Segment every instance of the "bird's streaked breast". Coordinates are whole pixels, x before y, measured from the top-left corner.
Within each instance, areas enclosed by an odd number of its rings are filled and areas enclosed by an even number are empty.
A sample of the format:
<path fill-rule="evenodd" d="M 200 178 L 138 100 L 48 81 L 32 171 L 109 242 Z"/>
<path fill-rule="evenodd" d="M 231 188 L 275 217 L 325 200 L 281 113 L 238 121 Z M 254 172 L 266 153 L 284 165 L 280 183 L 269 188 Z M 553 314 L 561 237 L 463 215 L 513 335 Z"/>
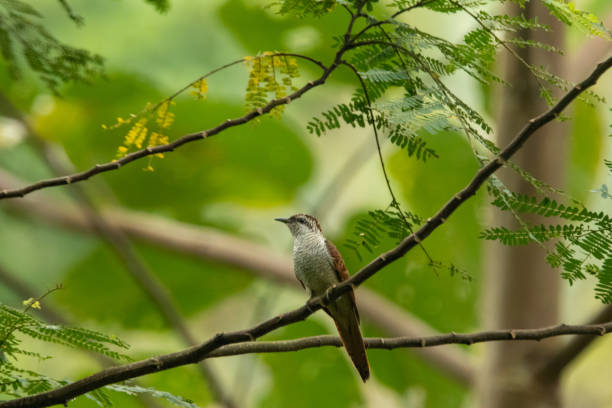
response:
<path fill-rule="evenodd" d="M 313 295 L 319 295 L 323 293 L 330 287 L 338 282 L 337 274 L 333 269 L 330 255 L 325 244 L 325 239 L 321 234 L 312 233 L 297 237 L 294 244 L 294 267 L 297 278 L 310 290 Z"/>

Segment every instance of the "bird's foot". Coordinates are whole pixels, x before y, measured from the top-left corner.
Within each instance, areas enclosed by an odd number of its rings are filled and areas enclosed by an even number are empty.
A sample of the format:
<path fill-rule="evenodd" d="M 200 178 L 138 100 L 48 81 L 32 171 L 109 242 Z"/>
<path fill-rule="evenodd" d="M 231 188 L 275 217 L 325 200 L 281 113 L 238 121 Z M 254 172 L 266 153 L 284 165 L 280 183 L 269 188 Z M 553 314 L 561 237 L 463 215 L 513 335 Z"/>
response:
<path fill-rule="evenodd" d="M 306 303 L 306 306 L 309 312 L 313 313 L 314 312 L 317 310 L 316 306 L 319 305 L 323 306 L 322 305 L 320 301 L 315 300 L 316 296 L 313 295 L 312 294 Z"/>

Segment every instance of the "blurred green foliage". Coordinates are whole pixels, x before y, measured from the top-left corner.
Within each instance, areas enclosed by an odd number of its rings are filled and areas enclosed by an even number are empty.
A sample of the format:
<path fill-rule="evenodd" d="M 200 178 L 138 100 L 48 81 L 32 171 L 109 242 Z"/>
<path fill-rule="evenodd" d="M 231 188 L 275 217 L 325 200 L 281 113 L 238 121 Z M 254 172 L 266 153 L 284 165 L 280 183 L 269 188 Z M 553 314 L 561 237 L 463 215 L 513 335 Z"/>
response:
<path fill-rule="evenodd" d="M 568 147 L 569 157 L 569 163 L 567 189 L 572 196 L 581 201 L 585 201 L 588 197 L 592 182 L 594 178 L 600 170 L 601 165 L 599 160 L 593 160 L 594 157 L 601 157 L 603 147 L 603 138 L 605 130 L 597 107 L 588 105 L 582 101 L 577 101 L 574 105 L 573 117 L 570 138 L 570 143 Z"/>
<path fill-rule="evenodd" d="M 141 289 L 125 272 L 125 268 L 105 246 L 99 246 L 86 257 L 67 271 L 64 281 L 68 290 L 63 291 L 56 296 L 58 302 L 65 305 L 66 309 L 72 309 L 71 305 L 81 305 L 72 313 L 80 320 L 94 319 L 103 323 L 119 325 L 127 329 L 158 329 L 167 328 L 158 311 L 142 293 Z M 252 279 L 249 275 L 229 267 L 212 263 L 205 263 L 200 260 L 173 253 L 158 247 L 138 245 L 136 250 L 172 296 L 185 316 L 189 316 L 214 305 L 228 295 L 245 289 Z M 92 297 L 92 288 L 95 288 L 96 295 Z M 113 301 L 109 302 L 111 294 Z"/>
<path fill-rule="evenodd" d="M 82 169 L 113 158 L 127 128 L 105 131 L 100 126 L 141 110 L 147 102 L 155 102 L 217 65 L 265 50 L 286 50 L 293 46 L 326 62 L 335 52 L 328 41 L 347 20 L 347 13 L 332 13 L 319 20 L 277 16 L 257 3 L 235 0 L 205 4 L 213 13 L 193 12 L 195 2 L 147 1 L 168 14 L 160 17 L 143 4 L 80 2 L 78 12 L 86 18 L 79 36 L 48 5 L 42 6 L 55 32 L 68 35 L 82 46 L 104 54 L 107 61 L 107 78 L 89 85 L 71 84 L 61 90 L 63 96 L 48 103 L 49 113 L 34 112 L 48 92 L 32 75 L 15 83 L 4 66 L 0 70 L 0 87 L 20 108 L 33 113 L 37 130 L 48 140 L 62 145 L 77 168 Z M 99 205 L 117 204 L 195 224 L 209 224 L 229 230 L 239 229 L 202 216 L 208 208 L 231 203 L 244 212 L 241 219 L 268 217 L 267 210 L 293 208 L 303 190 L 316 178 L 319 161 L 343 158 L 337 151 L 319 157 L 306 138 L 305 123 L 265 119 L 258 124 L 247 124 L 152 161 L 154 173 L 141 171 L 147 161 L 136 162 L 87 182 Z M 159 343 L 158 352 L 176 351 L 163 342 L 169 331 L 153 305 L 129 277 L 111 251 L 97 239 L 19 217 L 2 207 L 0 214 L 0 264 L 41 290 L 62 280 L 66 287 L 49 301 L 85 326 L 116 329 L 127 334 L 146 332 L 150 343 Z M 473 278 L 469 283 L 441 268 L 431 268 L 422 252 L 415 250 L 367 282 L 369 287 L 441 331 L 469 331 L 479 326 L 477 307 L 481 286 L 481 242 L 478 238 L 486 200 L 478 193 L 423 244 L 434 260 L 459 266 Z M 356 376 L 342 349 L 325 348 L 255 357 L 257 363 L 265 365 L 269 383 L 256 406 L 264 407 L 359 406 L 366 403 Z M 466 141 L 455 133 L 441 132 L 426 139 L 441 158 L 420 162 L 395 147 L 388 164 L 401 204 L 426 219 L 441 207 L 455 191 L 464 186 L 479 167 Z M 168 290 L 186 318 L 193 319 L 204 313 L 215 313 L 220 302 L 232 295 L 251 296 L 254 278 L 241 270 L 180 255 L 164 249 L 136 242 L 137 252 Z M 469 391 L 406 350 L 388 351 L 368 351 L 375 381 L 403 402 L 417 395 L 430 408 L 464 406 Z M 239 66 L 209 80 L 210 92 L 205 102 L 181 97 L 173 108 L 177 119 L 171 130 L 171 138 L 217 125 L 224 120 L 244 114 L 244 103 L 239 97 L 246 85 L 246 70 Z M 570 182 L 569 192 L 583 199 L 600 162 L 590 159 L 602 152 L 599 112 L 577 104 L 571 158 L 572 169 L 581 169 Z M 183 367 L 142 378 L 144 384 L 190 398 L 203 406 L 212 400 L 195 367 Z M 0 150 L 0 166 L 28 181 L 48 177 L 50 173 L 25 142 Z M 355 222 L 367 209 L 345 215 L 345 228 L 335 239 L 353 273 L 372 257 L 360 260 L 340 245 L 351 235 Z M 266 336 L 270 340 L 321 334 L 330 330 L 311 319 Z M 355 81 L 348 71 L 331 77 L 332 92 Z M 111 394 L 118 407 L 139 406 L 135 398 Z M 366 336 L 385 335 L 369 322 L 364 322 L 363 331 Z M 0 301 L 14 303 L 20 301 L 0 286 Z M 133 343 L 135 357 L 147 357 L 146 344 Z M 82 397 L 74 402 L 75 407 L 95 407 L 95 403 Z M 361 183 L 381 183 L 380 174 L 366 175 Z M 375 250 L 390 249 L 396 243 L 386 238 Z M 55 198 L 68 199 L 62 188 L 48 192 Z M 74 380 L 92 372 L 83 369 L 70 375 Z M 100 40 L 102 30 L 113 35 Z M 238 330 L 238 325 L 230 318 L 228 325 Z M 194 330 L 205 338 L 210 334 Z"/>

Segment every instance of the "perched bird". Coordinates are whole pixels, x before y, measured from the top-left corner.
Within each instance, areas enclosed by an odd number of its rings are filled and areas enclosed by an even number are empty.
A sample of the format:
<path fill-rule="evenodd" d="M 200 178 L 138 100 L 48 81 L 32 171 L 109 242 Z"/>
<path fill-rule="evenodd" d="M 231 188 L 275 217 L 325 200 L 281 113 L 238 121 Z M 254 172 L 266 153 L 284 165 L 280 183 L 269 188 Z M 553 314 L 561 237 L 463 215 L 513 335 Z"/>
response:
<path fill-rule="evenodd" d="M 296 214 L 289 218 L 276 218 L 275 220 L 286 224 L 294 238 L 293 256 L 294 260 L 294 270 L 297 278 L 304 288 L 310 292 L 311 297 L 322 295 L 331 287 L 349 278 L 349 274 L 342 258 L 336 247 L 323 236 L 320 226 L 316 218 L 310 215 L 302 214 Z M 357 371 L 364 382 L 369 378 L 370 370 L 363 339 L 359 326 L 359 316 L 355 301 L 355 293 L 351 290 L 323 308 L 334 320 L 343 344 Z"/>

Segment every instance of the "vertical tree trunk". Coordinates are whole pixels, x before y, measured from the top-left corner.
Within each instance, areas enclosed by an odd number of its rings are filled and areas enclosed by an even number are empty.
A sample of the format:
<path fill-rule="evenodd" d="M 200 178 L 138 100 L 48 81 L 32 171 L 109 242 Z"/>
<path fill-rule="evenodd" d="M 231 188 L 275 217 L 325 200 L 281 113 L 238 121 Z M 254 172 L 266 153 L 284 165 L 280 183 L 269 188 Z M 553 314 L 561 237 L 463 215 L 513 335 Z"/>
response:
<path fill-rule="evenodd" d="M 487 328 L 534 328 L 553 324 L 558 322 L 560 274 L 545 263 L 545 250 L 537 245 L 506 247 L 496 243 L 489 246 L 484 305 L 485 314 L 484 321 Z M 479 384 L 479 398 L 481 408 L 507 408 L 555 407 L 559 406 L 558 376 L 544 383 L 534 378 L 533 373 L 537 367 L 553 350 L 554 341 L 536 342 L 510 342 L 488 343 L 486 347 L 486 358 Z M 500 89 L 496 99 L 499 112 L 497 116 L 497 132 L 499 146 L 505 146 L 529 119 L 546 110 L 546 106 L 539 94 L 539 87 L 533 76 L 518 59 L 504 51 L 503 76 L 513 86 Z M 543 128 L 513 160 L 536 177 L 561 187 L 566 139 L 562 124 L 555 122 Z M 522 10 L 514 3 L 508 4 L 507 14 L 514 15 L 521 13 L 551 27 L 552 32 L 522 32 L 521 37 L 540 41 L 563 48 L 563 28 L 538 0 L 531 0 Z M 516 49 L 517 53 L 529 64 L 545 66 L 552 72 L 562 76 L 561 59 L 558 55 L 539 49 Z M 534 189 L 514 173 L 507 171 L 501 174 L 502 181 L 514 192 L 534 194 Z M 495 212 L 494 224 L 516 229 L 518 224 L 510 212 Z M 543 221 L 532 217 L 524 219 L 530 222 Z"/>

